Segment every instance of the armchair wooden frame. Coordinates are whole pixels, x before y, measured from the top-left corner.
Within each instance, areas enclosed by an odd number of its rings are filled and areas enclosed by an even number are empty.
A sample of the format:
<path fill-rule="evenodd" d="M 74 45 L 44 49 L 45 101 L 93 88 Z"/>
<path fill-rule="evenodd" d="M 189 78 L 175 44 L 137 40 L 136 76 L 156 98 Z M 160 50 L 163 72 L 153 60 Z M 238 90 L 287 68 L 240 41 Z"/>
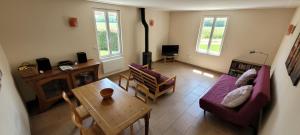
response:
<path fill-rule="evenodd" d="M 149 91 L 151 89 L 156 91 L 150 92 L 149 93 L 149 97 L 155 102 L 157 98 L 158 97 L 168 92 L 171 88 L 173 92 L 175 92 L 176 80 L 176 76 L 173 76 L 169 78 L 163 82 L 159 83 L 158 82 L 156 78 L 130 65 L 129 66 L 129 76 L 127 77 L 123 75 L 120 75 L 119 81 L 119 85 L 124 89 L 127 91 L 128 91 L 128 89 L 129 81 L 133 80 L 139 83 L 143 84 L 148 87 Z M 166 90 L 160 91 L 160 87 L 166 84 L 172 80 L 174 80 L 175 84 Z M 121 86 L 121 83 L 122 79 L 126 79 L 127 80 L 126 85 L 125 87 Z M 145 65 L 144 68 L 148 68 L 148 65 Z"/>
<path fill-rule="evenodd" d="M 122 74 L 119 76 L 119 86 L 127 91 L 128 91 L 129 81 L 132 80 L 133 80 L 133 76 L 129 75 L 130 76 L 126 76 Z M 122 86 L 122 80 L 125 79 L 126 80 L 126 84 L 124 88 L 124 86 Z M 143 65 L 143 68 L 147 68 L 150 66 L 146 65 Z"/>

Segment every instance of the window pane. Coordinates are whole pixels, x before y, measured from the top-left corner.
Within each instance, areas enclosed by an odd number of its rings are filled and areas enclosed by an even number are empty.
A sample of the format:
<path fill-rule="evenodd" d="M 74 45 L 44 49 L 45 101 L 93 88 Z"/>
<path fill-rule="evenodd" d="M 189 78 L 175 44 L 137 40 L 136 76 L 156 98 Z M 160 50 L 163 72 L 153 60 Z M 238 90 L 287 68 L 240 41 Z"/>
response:
<path fill-rule="evenodd" d="M 216 18 L 216 20 L 214 30 L 212 37 L 211 43 L 209 51 L 210 54 L 219 55 L 220 55 L 222 42 L 224 35 L 227 19 L 226 17 L 221 17 L 223 18 Z"/>
<path fill-rule="evenodd" d="M 100 11 L 95 11 L 96 26 L 97 34 L 97 39 L 100 56 L 100 57 L 103 56 L 108 56 L 109 54 L 109 48 L 107 42 L 107 29 L 106 24 L 105 13 Z"/>
<path fill-rule="evenodd" d="M 212 17 L 208 17 L 204 18 L 201 32 L 199 45 L 198 46 L 198 51 L 203 52 L 207 52 L 208 48 L 209 41 L 212 29 L 213 22 L 214 18 Z"/>
<path fill-rule="evenodd" d="M 112 54 L 116 54 L 120 53 L 119 36 L 119 27 L 118 14 L 115 12 L 108 12 L 109 23 L 110 35 L 110 45 L 112 52 Z"/>

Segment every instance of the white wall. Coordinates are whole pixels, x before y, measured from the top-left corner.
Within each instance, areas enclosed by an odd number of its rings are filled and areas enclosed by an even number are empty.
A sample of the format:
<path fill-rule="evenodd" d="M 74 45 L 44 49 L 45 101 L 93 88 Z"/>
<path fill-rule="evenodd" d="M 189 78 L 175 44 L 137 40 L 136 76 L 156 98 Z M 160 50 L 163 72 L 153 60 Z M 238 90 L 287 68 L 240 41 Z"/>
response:
<path fill-rule="evenodd" d="M 146 15 L 148 23 L 149 24 L 150 19 L 154 20 L 154 26 L 150 26 L 149 29 L 149 44 L 150 48 L 149 48 L 152 53 L 152 61 L 156 61 L 161 59 L 161 46 L 164 44 L 168 44 L 169 28 L 170 13 L 166 11 L 161 11 L 150 9 L 151 10 L 146 10 Z"/>
<path fill-rule="evenodd" d="M 33 100 L 35 97 L 33 90 L 20 79 L 19 75 L 15 72 L 17 67 L 24 62 L 34 62 L 35 59 L 41 57 L 48 57 L 53 65 L 56 65 L 58 61 L 65 60 L 76 60 L 76 52 L 81 51 L 87 52 L 88 58 L 98 59 L 99 54 L 97 48 L 96 34 L 93 13 L 93 8 L 99 8 L 120 10 L 121 18 L 121 23 L 123 46 L 123 54 L 125 61 L 125 65 L 134 62 L 139 62 L 141 58 L 141 53 L 144 49 L 144 29 L 140 21 L 140 14 L 138 8 L 134 7 L 120 6 L 98 3 L 89 2 L 84 0 L 28 0 L 24 1 L 14 0 L 1 0 L 0 5 L 0 14 L 1 18 L 0 25 L 0 39 L 7 56 L 22 96 L 25 101 Z M 160 55 L 160 44 L 167 43 L 169 28 L 169 12 L 146 9 L 147 20 L 152 19 L 155 21 L 155 26 L 150 28 L 150 49 L 153 53 L 153 60 L 159 59 Z M 78 17 L 78 28 L 70 28 L 68 25 L 68 17 Z"/>
<path fill-rule="evenodd" d="M 268 53 L 270 56 L 266 64 L 271 64 L 279 46 L 283 35 L 286 33 L 288 24 L 294 12 L 294 9 L 254 9 L 252 10 L 243 10 L 221 11 L 195 11 L 175 12 L 171 12 L 169 34 L 169 43 L 174 44 L 180 44 L 180 50 L 178 60 L 221 72 L 228 72 L 229 67 L 232 59 L 238 58 L 243 60 L 247 60 L 252 62 L 263 63 L 265 57 L 261 55 L 249 55 L 249 51 L 254 49 Z M 198 33 L 201 25 L 201 19 L 208 15 L 224 15 L 229 17 L 226 34 L 225 35 L 221 56 L 213 56 L 197 53 L 195 51 Z"/>
<path fill-rule="evenodd" d="M 33 62 L 36 58 L 43 57 L 49 57 L 52 65 L 56 65 L 58 61 L 65 60 L 76 60 L 76 52 L 81 51 L 87 52 L 88 58 L 99 59 L 98 56 L 95 26 L 92 8 L 107 8 L 120 10 L 121 14 L 121 24 L 122 30 L 125 64 L 137 61 L 138 60 L 135 54 L 130 51 L 136 48 L 135 40 L 136 32 L 135 34 L 136 25 L 138 22 L 138 9 L 131 7 L 116 6 L 104 4 L 96 4 L 81 0 L 45 0 L 41 1 L 37 0 L 18 1 L 14 0 L 7 0 L 0 4 L 0 14 L 1 18 L 0 25 L 0 36 L 4 50 L 5 50 L 12 69 L 15 71 L 17 66 L 26 61 Z M 19 79 L 17 75 L 15 75 L 17 81 L 19 85 L 22 97 L 27 101 L 31 100 L 35 98 L 34 92 Z M 68 26 L 68 18 L 73 16 L 78 18 L 78 28 L 72 28 Z"/>
<path fill-rule="evenodd" d="M 298 8 L 291 22 L 291 23 L 297 26 L 295 31 L 292 35 L 286 36 L 284 38 L 279 49 L 273 64 L 272 65 L 273 72 L 272 79 L 272 103 L 264 118 L 265 118 L 262 128 L 260 131 L 260 135 L 299 135 L 300 131 L 299 127 L 300 119 L 299 115 L 300 109 L 299 104 L 300 100 L 299 95 L 300 97 L 300 85 L 294 86 L 292 84 L 290 77 L 289 77 L 285 66 L 285 62 L 296 39 L 300 31 L 300 15 L 300 8 Z"/>
<path fill-rule="evenodd" d="M 170 13 L 171 12 L 152 9 L 147 8 L 145 11 L 146 16 L 146 20 L 149 26 L 149 51 L 153 52 L 152 53 L 152 61 L 156 61 L 161 59 L 161 46 L 164 44 L 168 44 L 169 29 L 170 19 Z M 138 49 L 137 49 L 140 55 L 140 62 L 142 62 L 142 57 L 141 55 L 143 51 L 144 53 L 145 47 L 145 40 L 144 28 L 142 24 L 140 24 L 142 23 L 138 24 L 137 37 L 137 43 Z M 154 22 L 154 26 L 150 26 L 150 20 L 153 20 Z"/>
<path fill-rule="evenodd" d="M 137 8 L 132 7 L 118 6 L 88 2 L 83 0 L 31 0 L 22 1 L 16 0 L 5 0 L 0 2 L 0 14 L 1 18 L 0 25 L 0 37 L 4 49 L 7 54 L 12 70 L 16 72 L 16 67 L 22 63 L 28 61 L 33 63 L 36 58 L 43 57 L 48 57 L 53 65 L 56 65 L 58 61 L 65 60 L 76 60 L 76 52 L 81 51 L 87 52 L 88 58 L 98 59 L 97 43 L 92 8 L 97 7 L 97 8 L 116 9 L 121 11 L 121 17 L 122 37 L 123 41 L 125 64 L 138 61 L 136 49 L 136 26 L 139 22 Z M 22 97 L 27 101 L 34 99 L 36 94 L 21 81 L 15 73 L 15 76 L 19 85 Z M 78 18 L 78 28 L 69 28 L 67 18 L 73 16 Z"/>
<path fill-rule="evenodd" d="M 2 48 L 2 45 L 0 43 L 0 70 L 1 70 L 3 74 L 1 83 L 3 87 L 0 87 L 0 107 L 1 105 L 0 114 L 0 134 L 3 135 L 30 135 L 30 127 L 28 117 L 28 115 L 26 111 L 22 101 L 18 93 L 13 80 L 8 62 L 4 52 Z"/>

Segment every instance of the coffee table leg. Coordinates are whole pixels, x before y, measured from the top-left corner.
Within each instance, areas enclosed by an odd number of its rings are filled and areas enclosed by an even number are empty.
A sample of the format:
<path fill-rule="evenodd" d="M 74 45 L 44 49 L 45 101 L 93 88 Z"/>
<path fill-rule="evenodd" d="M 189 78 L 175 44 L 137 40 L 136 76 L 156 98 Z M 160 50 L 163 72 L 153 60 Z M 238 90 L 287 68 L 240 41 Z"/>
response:
<path fill-rule="evenodd" d="M 148 135 L 149 133 L 149 124 L 150 112 L 146 114 L 144 118 L 145 122 L 145 135 Z"/>

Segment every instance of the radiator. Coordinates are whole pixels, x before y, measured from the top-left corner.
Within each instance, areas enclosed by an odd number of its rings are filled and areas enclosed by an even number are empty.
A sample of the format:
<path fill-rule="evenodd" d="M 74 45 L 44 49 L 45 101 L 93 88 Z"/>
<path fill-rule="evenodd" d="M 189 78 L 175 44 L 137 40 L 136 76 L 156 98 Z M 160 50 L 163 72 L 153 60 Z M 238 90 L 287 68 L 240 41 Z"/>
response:
<path fill-rule="evenodd" d="M 102 61 L 103 65 L 103 70 L 104 74 L 112 73 L 113 72 L 119 71 L 125 68 L 124 63 L 124 58 L 115 58 L 117 59 L 113 59 Z"/>

